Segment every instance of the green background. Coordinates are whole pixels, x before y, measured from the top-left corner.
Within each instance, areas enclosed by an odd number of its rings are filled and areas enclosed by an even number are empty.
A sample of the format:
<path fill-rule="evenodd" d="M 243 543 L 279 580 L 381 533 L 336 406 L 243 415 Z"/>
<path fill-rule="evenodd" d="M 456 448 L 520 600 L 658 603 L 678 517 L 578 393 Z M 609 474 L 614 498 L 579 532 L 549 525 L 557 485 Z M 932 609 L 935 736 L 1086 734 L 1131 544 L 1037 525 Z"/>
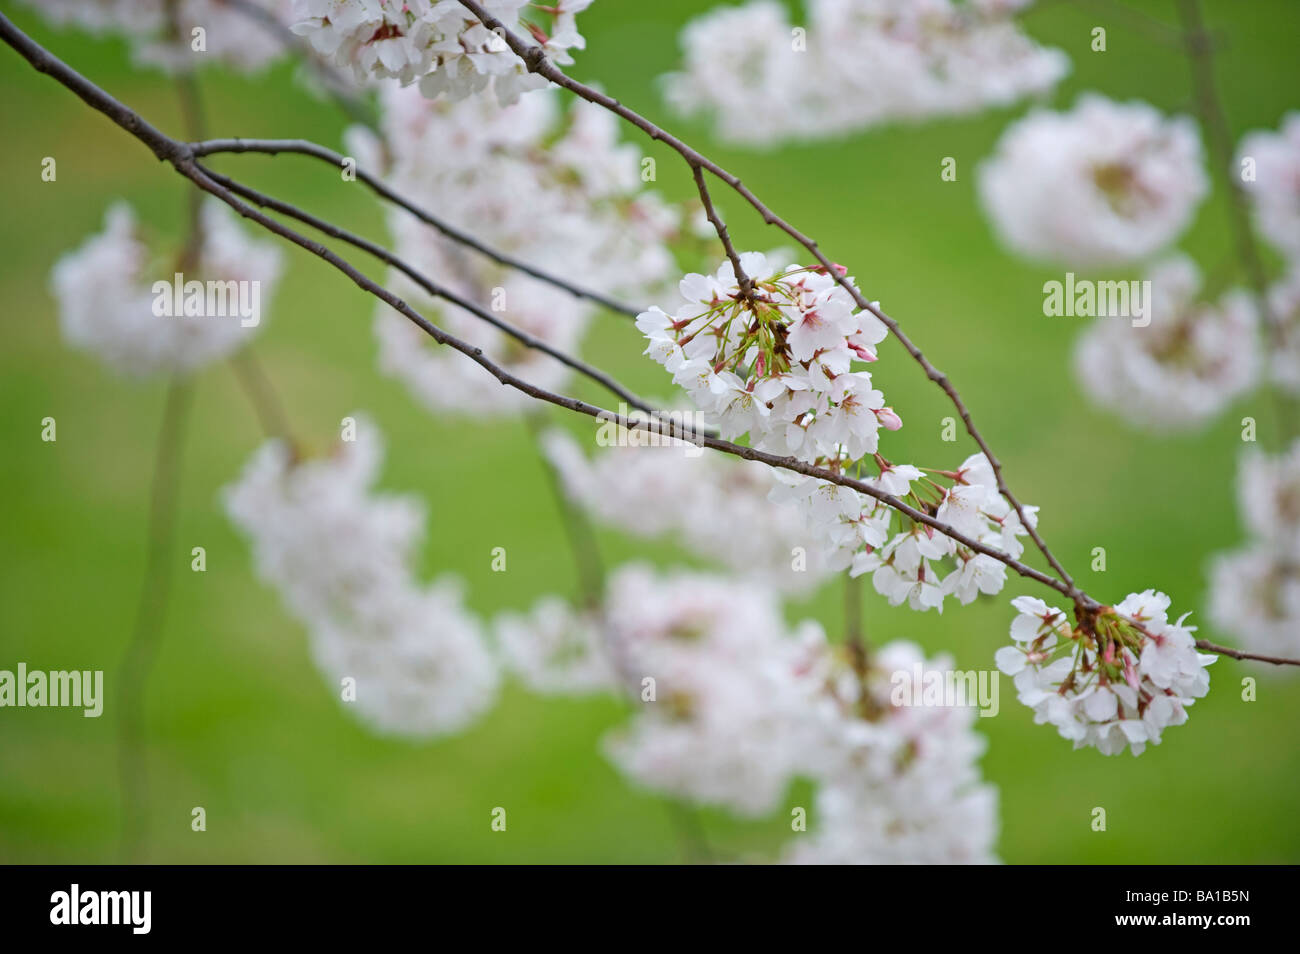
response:
<path fill-rule="evenodd" d="M 183 463 L 173 600 L 146 700 L 151 822 L 142 858 L 177 862 L 676 861 L 695 855 L 671 804 L 626 784 L 597 751 L 600 735 L 625 717 L 617 701 L 540 699 L 512 685 L 487 717 L 464 735 L 423 745 L 375 737 L 350 717 L 310 663 L 304 632 L 251 572 L 247 546 L 218 510 L 217 495 L 263 438 L 228 365 L 200 375 Z M 1269 441 L 1275 424 L 1266 393 L 1252 394 L 1195 436 L 1145 437 L 1083 401 L 1068 363 L 1081 320 L 1043 317 L 1041 283 L 1060 272 L 1019 263 L 997 247 L 977 205 L 973 170 L 1022 107 L 758 153 L 714 146 L 705 129 L 670 117 L 653 81 L 676 64 L 678 29 L 701 5 L 695 0 L 599 0 L 580 20 L 589 47 L 573 70 L 696 142 L 845 264 L 961 389 L 1022 499 L 1042 506 L 1041 529 L 1087 590 L 1105 601 L 1151 586 L 1172 594 L 1175 610 L 1203 616 L 1207 557 L 1242 540 L 1233 490 L 1241 417 L 1254 416 Z M 107 862 L 122 858 L 113 687 L 133 622 L 144 567 L 148 485 L 166 383 L 127 383 L 61 342 L 47 283 L 53 261 L 100 228 L 106 204 L 122 196 L 163 236 L 181 234 L 188 186 L 121 131 L 1 49 L 0 294 L 4 332 L 0 370 L 0 668 L 106 669 L 111 707 L 96 721 L 68 709 L 0 709 L 0 861 Z M 1300 860 L 1298 812 L 1300 684 L 1254 664 L 1216 663 L 1210 696 L 1141 758 L 1075 751 L 1016 702 L 1005 679 L 1000 716 L 979 721 L 990 742 L 983 771 L 1001 790 L 1000 856 L 1010 862 L 1292 862 Z M 576 584 L 557 513 L 523 424 L 434 419 L 374 367 L 373 302 L 318 259 L 286 248 L 287 271 L 255 348 L 303 437 L 324 448 L 344 415 L 362 408 L 377 417 L 390 445 L 381 485 L 426 496 L 432 513 L 422 572 L 459 571 L 478 612 L 520 607 Z M 1050 2 L 1030 12 L 1029 31 L 1070 54 L 1074 68 L 1051 102 L 1065 107 L 1081 89 L 1144 99 L 1171 113 L 1191 109 L 1190 69 L 1178 47 L 1159 44 L 1109 4 Z M 1210 3 L 1209 19 L 1224 32 L 1217 74 L 1234 132 L 1276 127 L 1300 90 L 1295 44 L 1300 8 L 1289 0 Z M 344 124 L 334 107 L 305 93 L 285 63 L 257 79 L 212 70 L 201 76 L 212 135 L 305 137 L 338 149 Z M 1007 599 L 1043 588 L 1013 578 L 999 597 L 938 615 L 891 609 L 868 587 L 865 619 L 873 641 L 907 638 L 954 655 L 960 668 L 989 669 L 1012 616 Z M 156 73 L 131 70 L 123 42 L 52 30 L 27 9 L 3 4 L 19 25 L 165 130 L 182 136 L 175 86 Z M 362 190 L 308 159 L 227 156 L 216 167 L 378 238 L 383 214 Z M 907 425 L 884 442 L 890 458 L 951 467 L 971 450 L 939 440 L 949 406 L 893 342 L 872 371 Z M 769 858 L 788 834 L 786 811 L 758 824 L 703 810 L 696 817 L 715 858 Z M 596 321 L 585 353 L 646 394 L 667 391 L 631 328 L 611 317 Z M 1234 269 L 1221 184 L 1181 244 L 1210 273 Z M 724 197 L 733 234 L 743 248 L 774 248 L 781 237 Z M 667 565 L 683 555 L 602 531 L 607 562 L 647 556 Z M 811 614 L 839 633 L 842 597 L 835 587 L 788 608 L 792 619 Z M 690 195 L 690 175 L 664 151 L 657 186 L 675 199 Z M 499 804 L 509 811 L 508 832 L 491 833 L 488 813 Z M 190 546 L 207 548 L 207 573 L 188 572 Z M 1090 29 L 1108 27 L 1108 51 L 1090 52 Z M 490 550 L 508 549 L 508 573 L 490 572 Z M 1244 676 L 1260 677 L 1257 702 L 1241 701 Z M 58 443 L 39 440 L 43 417 L 57 418 Z M 191 807 L 207 809 L 207 832 L 190 831 Z M 57 182 L 40 180 L 42 157 L 57 157 Z M 944 156 L 957 158 L 957 182 L 939 180 Z M 1089 571 L 1092 548 L 1108 551 L 1106 572 Z M 1091 831 L 1093 807 L 1106 808 L 1108 831 Z M 1173 25 L 1171 2 L 1142 7 Z M 798 784 L 788 804 L 808 805 L 810 787 Z"/>

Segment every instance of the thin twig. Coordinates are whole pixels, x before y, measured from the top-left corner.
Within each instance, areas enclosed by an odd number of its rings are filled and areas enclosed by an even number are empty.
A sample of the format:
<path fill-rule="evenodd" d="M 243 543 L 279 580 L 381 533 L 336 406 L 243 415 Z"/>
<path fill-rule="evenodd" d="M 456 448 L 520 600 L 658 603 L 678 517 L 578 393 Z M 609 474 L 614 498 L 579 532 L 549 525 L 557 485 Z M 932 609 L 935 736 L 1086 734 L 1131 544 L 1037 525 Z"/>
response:
<path fill-rule="evenodd" d="M 89 81 L 20 31 L 0 13 L 0 34 L 39 71 L 53 76 L 151 148 L 202 189 L 220 198 L 242 216 L 330 263 L 361 288 L 393 307 L 440 343 L 454 347 L 504 383 L 531 397 L 600 419 L 612 420 L 629 429 L 650 429 L 650 425 L 628 419 L 584 402 L 536 387 L 498 366 L 479 348 L 466 343 L 436 326 L 391 292 L 383 288 L 329 249 L 255 210 L 204 173 L 194 161 L 188 146 L 166 136 L 130 109 Z M 673 436 L 741 457 L 849 487 L 880 501 L 920 523 L 930 526 L 970 549 L 997 559 L 1018 573 L 1071 596 L 1069 585 L 963 534 L 929 515 L 862 481 L 788 457 L 782 457 L 712 437 L 697 435 L 671 420 L 667 423 Z"/>
<path fill-rule="evenodd" d="M 862 678 L 867 673 L 869 654 L 862 621 L 861 579 L 846 573 L 844 578 L 845 584 L 845 641 L 854 671 Z"/>
<path fill-rule="evenodd" d="M 1270 304 L 1266 269 L 1252 227 L 1248 199 L 1235 166 L 1233 135 L 1217 90 L 1214 73 L 1213 46 L 1205 27 L 1199 0 L 1180 0 L 1179 12 L 1184 28 L 1184 40 L 1191 69 L 1198 114 L 1207 134 L 1215 160 L 1226 180 L 1228 193 L 1230 226 L 1237 257 L 1245 273 L 1268 334 L 1271 349 L 1275 351 L 1285 347 L 1285 328 L 1281 315 L 1275 314 Z M 1278 418 L 1278 428 L 1284 441 L 1292 432 L 1291 414 L 1279 388 L 1273 386 Z"/>
<path fill-rule="evenodd" d="M 713 226 L 728 258 L 731 262 L 742 297 L 747 298 L 752 295 L 753 279 L 747 275 L 742 267 L 740 257 L 733 243 L 726 226 L 717 213 L 700 166 L 691 165 L 692 174 L 708 220 Z"/>
<path fill-rule="evenodd" d="M 118 723 L 119 773 L 122 796 L 121 852 L 127 861 L 138 860 L 144 849 L 149 817 L 149 773 L 144 741 L 144 694 L 157 652 L 170 599 L 175 522 L 181 451 L 192 399 L 192 387 L 186 379 L 176 378 L 169 384 L 155 455 L 147 535 L 148 543 L 145 570 L 133 633 L 119 667 L 119 719 Z"/>
<path fill-rule="evenodd" d="M 638 310 L 598 292 L 582 287 L 495 249 L 417 205 L 393 190 L 371 173 L 355 167 L 356 178 L 383 199 L 403 209 L 448 238 L 473 250 L 508 268 L 519 271 L 579 298 L 591 301 L 611 311 L 633 318 L 640 314 Z M 304 140 L 227 138 L 188 143 L 192 155 L 197 158 L 221 153 L 240 154 L 244 153 L 270 155 L 289 153 L 312 157 L 338 168 L 342 167 L 346 157 L 318 144 Z"/>
<path fill-rule="evenodd" d="M 286 411 L 273 384 L 262 368 L 250 347 L 245 347 L 231 356 L 229 362 L 241 387 L 252 405 L 265 435 L 270 438 L 278 438 L 286 441 L 292 449 L 297 446 Z"/>
<path fill-rule="evenodd" d="M 565 490 L 561 476 L 557 468 L 545 451 L 542 438 L 545 419 L 542 413 L 526 413 L 525 420 L 557 506 L 575 565 L 583 605 L 589 610 L 598 610 L 603 601 L 605 573 L 594 528 L 584 511 L 575 505 Z"/>
<path fill-rule="evenodd" d="M 1300 660 L 1252 653 L 1234 649 L 1220 645 L 1204 639 L 1196 640 L 1197 648 L 1207 652 L 1215 653 L 1239 660 L 1246 660 L 1269 663 L 1275 665 L 1300 665 Z"/>
<path fill-rule="evenodd" d="M 364 251 L 403 273 L 431 296 L 445 300 L 467 311 L 529 348 L 543 353 L 598 383 L 631 406 L 653 416 L 662 413 L 610 375 L 503 320 L 478 304 L 434 282 L 422 273 L 383 247 L 306 212 L 290 204 L 274 198 L 196 164 L 197 168 L 219 184 L 264 208 L 268 208 L 302 222 L 323 233 L 352 245 Z"/>

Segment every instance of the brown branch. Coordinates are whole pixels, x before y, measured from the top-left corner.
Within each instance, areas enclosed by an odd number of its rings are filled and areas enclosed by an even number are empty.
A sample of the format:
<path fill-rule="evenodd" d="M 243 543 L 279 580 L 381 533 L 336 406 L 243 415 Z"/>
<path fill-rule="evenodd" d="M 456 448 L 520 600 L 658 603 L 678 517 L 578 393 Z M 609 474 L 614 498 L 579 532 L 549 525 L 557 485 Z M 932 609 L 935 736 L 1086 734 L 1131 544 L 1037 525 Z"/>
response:
<path fill-rule="evenodd" d="M 1257 654 L 1234 649 L 1216 644 L 1208 640 L 1201 639 L 1196 641 L 1197 648 L 1207 652 L 1211 652 L 1239 660 L 1248 660 L 1269 663 L 1275 665 L 1287 665 L 1300 666 L 1300 659 L 1293 659 Z"/>
<path fill-rule="evenodd" d="M 866 483 L 789 457 L 782 457 L 695 432 L 671 420 L 655 422 L 636 421 L 579 400 L 534 386 L 493 362 L 480 347 L 476 347 L 439 328 L 390 291 L 376 283 L 331 250 L 256 210 L 200 169 L 188 145 L 170 138 L 35 42 L 0 13 L 0 36 L 38 70 L 69 87 L 91 106 L 145 143 L 152 151 L 201 188 L 225 202 L 241 216 L 322 259 L 347 276 L 357 286 L 397 310 L 437 341 L 463 353 L 503 383 L 533 398 L 599 419 L 614 421 L 626 428 L 655 432 L 666 429 L 672 437 L 854 489 L 880 501 L 920 523 L 930 526 L 966 547 L 999 560 L 1022 575 L 1069 595 L 1064 583 L 966 535 Z"/>
<path fill-rule="evenodd" d="M 1281 349 L 1285 343 L 1285 329 L 1282 316 L 1274 313 L 1269 300 L 1267 272 L 1252 227 L 1248 199 L 1235 166 L 1234 139 L 1216 85 L 1213 60 L 1214 53 L 1211 35 L 1206 31 L 1199 0 L 1180 0 L 1179 12 L 1184 28 L 1184 40 L 1192 74 L 1197 112 L 1209 139 L 1216 163 L 1226 178 L 1228 189 L 1230 226 L 1236 255 L 1246 275 L 1273 349 Z M 1286 402 L 1278 388 L 1272 387 L 1278 414 L 1278 426 L 1284 438 L 1291 430 L 1290 414 Z"/>
<path fill-rule="evenodd" d="M 199 168 L 188 145 L 167 137 L 144 119 L 30 39 L 0 13 L 0 36 L 37 70 L 51 76 L 137 138 L 198 187 L 216 196 L 245 218 L 326 261 L 364 290 L 395 309 L 440 343 L 461 352 L 499 380 L 529 397 L 598 419 L 614 421 L 624 428 L 656 432 L 666 424 L 671 436 L 735 456 L 850 488 L 881 502 L 917 522 L 933 528 L 968 549 L 994 558 L 1014 571 L 1089 606 L 1100 606 L 1070 583 L 1047 574 L 967 536 L 931 516 L 859 480 L 789 457 L 781 457 L 714 437 L 697 434 L 673 421 L 653 422 L 633 420 L 579 400 L 532 385 L 496 364 L 479 347 L 471 346 L 433 324 L 388 290 L 377 284 L 331 250 L 256 210 Z M 1237 652 L 1205 643 L 1206 649 L 1231 655 Z M 1237 658 L 1274 659 L 1240 654 Z M 1300 665 L 1300 660 L 1285 662 Z"/>
<path fill-rule="evenodd" d="M 542 438 L 546 419 L 542 413 L 529 413 L 524 416 L 541 465 L 544 470 L 564 528 L 577 573 L 582 603 L 585 609 L 595 611 L 601 607 L 604 593 L 605 572 L 594 528 L 586 513 L 572 501 L 565 490 L 560 472 L 545 451 Z"/>
<path fill-rule="evenodd" d="M 863 295 L 820 249 L 819 244 L 776 214 L 733 174 L 613 97 L 573 79 L 553 65 L 540 47 L 523 41 L 474 0 L 458 0 L 489 29 L 501 36 L 532 72 L 592 103 L 607 109 L 641 130 L 653 140 L 664 143 L 675 151 L 694 169 L 706 170 L 728 185 L 752 207 L 768 225 L 776 226 L 804 248 L 848 291 L 860 308 L 869 311 L 881 320 L 914 360 L 921 366 L 927 377 L 942 389 L 956 408 L 968 433 L 988 460 L 994 473 L 999 491 L 1016 512 L 1034 543 L 1066 586 L 1065 594 L 1084 609 L 1095 608 L 1095 603 L 1078 587 L 1030 521 L 1022 504 L 1012 493 L 1004 480 L 1001 463 L 975 425 L 967 407 L 947 376 L 938 370 L 906 335 L 896 321 Z"/>
<path fill-rule="evenodd" d="M 156 656 L 170 600 L 175 521 L 181 451 L 192 398 L 192 388 L 187 380 L 177 377 L 169 385 L 155 455 L 148 523 L 146 565 L 134 629 L 120 664 L 118 743 L 119 774 L 122 793 L 121 847 L 125 860 L 137 860 L 143 852 L 149 817 L 149 774 L 144 742 L 144 694 Z"/>
<path fill-rule="evenodd" d="M 749 299 L 752 294 L 753 281 L 743 270 L 739 255 L 733 244 L 726 226 L 717 213 L 700 166 L 692 164 L 691 169 L 696 186 L 708 220 L 713 226 L 729 260 L 731 261 L 742 298 Z"/>
<path fill-rule="evenodd" d="M 630 406 L 654 416 L 662 413 L 608 374 L 499 318 L 478 304 L 441 286 L 383 247 L 286 203 L 237 182 L 196 163 L 196 168 L 222 186 L 264 208 L 268 208 L 297 220 L 327 235 L 345 242 L 368 253 L 404 274 L 432 296 L 449 302 L 465 310 L 531 349 L 542 352 L 601 385 Z"/>
<path fill-rule="evenodd" d="M 582 287 L 497 250 L 432 214 L 391 189 L 377 177 L 357 167 L 355 171 L 358 180 L 383 199 L 403 209 L 448 238 L 473 250 L 504 266 L 521 272 L 569 293 L 573 296 L 591 301 L 611 311 L 633 318 L 639 314 L 638 310 L 600 293 Z M 290 153 L 308 156 L 339 168 L 347 157 L 315 143 L 303 140 L 254 139 L 228 138 L 188 143 L 194 157 L 198 158 L 219 153 L 276 155 L 280 153 Z"/>
<path fill-rule="evenodd" d="M 270 438 L 282 438 L 297 454 L 297 443 L 282 402 L 271 381 L 255 357 L 250 345 L 230 356 L 229 362 L 241 387 L 252 405 L 265 435 Z"/>

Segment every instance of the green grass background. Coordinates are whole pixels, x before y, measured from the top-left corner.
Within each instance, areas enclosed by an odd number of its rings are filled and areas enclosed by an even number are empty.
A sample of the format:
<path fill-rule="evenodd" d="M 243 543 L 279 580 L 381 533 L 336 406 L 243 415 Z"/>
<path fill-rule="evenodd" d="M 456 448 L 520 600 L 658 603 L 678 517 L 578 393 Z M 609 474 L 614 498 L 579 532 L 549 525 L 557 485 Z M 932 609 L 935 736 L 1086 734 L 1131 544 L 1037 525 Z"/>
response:
<path fill-rule="evenodd" d="M 183 466 L 174 597 L 146 702 L 152 819 L 145 858 L 173 862 L 673 862 L 687 857 L 669 803 L 627 785 L 598 752 L 598 739 L 625 716 L 614 700 L 542 700 L 512 685 L 489 716 L 460 737 L 420 745 L 372 736 L 347 714 L 310 663 L 304 633 L 252 574 L 247 547 L 218 510 L 217 495 L 262 439 L 255 419 L 226 365 L 201 374 Z M 998 248 L 977 206 L 973 170 L 1022 107 L 755 154 L 722 147 L 667 114 L 653 80 L 676 64 L 676 34 L 698 2 L 601 0 L 581 18 L 589 46 L 574 71 L 697 141 L 851 270 L 958 384 L 1022 498 L 1042 506 L 1041 526 L 1059 555 L 1100 599 L 1155 586 L 1201 617 L 1208 555 L 1242 539 L 1232 493 L 1242 416 L 1256 416 L 1266 437 L 1274 424 L 1265 394 L 1249 396 L 1196 436 L 1144 437 L 1083 401 L 1068 364 L 1080 320 L 1043 317 L 1041 283 L 1057 272 L 1017 262 Z M 111 689 L 132 625 L 144 563 L 148 485 L 165 384 L 124 382 L 61 343 L 47 281 L 54 260 L 99 228 L 109 200 L 124 196 L 160 234 L 180 235 L 187 187 L 138 144 L 3 48 L 0 171 L 0 668 L 104 668 Z M 1001 792 L 1000 855 L 1009 862 L 1293 862 L 1300 859 L 1299 756 L 1300 681 L 1223 659 L 1190 721 L 1138 759 L 1075 751 L 1016 702 L 1004 679 L 1001 716 L 980 721 L 990 745 L 982 767 Z M 422 571 L 463 573 L 472 605 L 485 614 L 575 586 L 557 514 L 522 422 L 493 427 L 429 416 L 375 369 L 371 301 L 317 259 L 286 248 L 287 272 L 255 349 L 284 397 L 297 430 L 322 448 L 351 410 L 373 412 L 390 442 L 382 486 L 425 495 L 432 511 Z M 0 861 L 109 862 L 120 858 L 114 711 L 95 721 L 74 710 L 0 709 Z M 1145 99 L 1170 112 L 1191 109 L 1190 74 L 1179 49 L 1156 44 L 1104 4 L 1050 2 L 1030 13 L 1030 32 L 1070 53 L 1074 70 L 1052 101 L 1064 107 L 1083 89 Z M 1299 7 L 1289 0 L 1217 1 L 1208 16 L 1225 34 L 1217 72 L 1234 131 L 1270 127 L 1297 104 Z M 201 76 L 213 135 L 300 136 L 338 147 L 344 123 L 333 107 L 304 93 L 285 64 L 255 80 L 213 71 Z M 1011 596 L 1042 589 L 1013 579 L 1000 597 L 938 616 L 891 609 L 869 590 L 866 621 L 873 640 L 908 638 L 953 654 L 961 668 L 988 668 L 1007 631 Z M 123 43 L 54 31 L 24 8 L 2 4 L 18 24 L 164 129 L 181 135 L 175 88 L 158 74 L 130 70 Z M 382 236 L 382 214 L 364 193 L 308 159 L 231 156 L 217 166 L 374 236 Z M 873 370 L 907 425 L 885 440 L 890 457 L 941 467 L 957 463 L 970 449 L 939 441 L 948 405 L 893 343 Z M 637 335 L 611 317 L 596 323 L 586 353 L 646 393 L 666 392 L 661 370 L 640 356 Z M 706 810 L 698 818 L 719 857 L 768 858 L 788 835 L 786 811 L 758 824 Z M 1181 244 L 1210 272 L 1233 266 L 1221 186 Z M 742 247 L 773 248 L 780 236 L 725 197 L 733 233 Z M 682 554 L 602 532 L 608 562 L 648 555 L 667 565 Z M 840 630 L 840 592 L 834 588 L 789 608 Z M 689 195 L 689 175 L 663 151 L 657 187 L 674 198 Z M 188 572 L 188 550 L 207 547 L 208 572 Z M 490 572 L 492 547 L 508 548 L 509 572 Z M 1108 52 L 1090 52 L 1090 30 L 1108 27 Z M 489 831 L 492 807 L 508 808 L 508 832 Z M 1173 3 L 1152 1 L 1141 8 L 1173 24 Z M 40 420 L 57 418 L 58 443 L 40 441 Z M 958 159 L 957 182 L 939 180 L 942 157 Z M 1258 701 L 1241 701 L 1244 676 L 1259 677 Z M 43 156 L 57 157 L 57 182 L 40 181 Z M 190 831 L 191 807 L 206 808 L 208 831 Z M 1095 546 L 1109 553 L 1104 574 L 1088 569 Z M 1091 831 L 1093 807 L 1107 809 L 1108 831 Z M 809 804 L 810 788 L 797 784 L 788 804 Z"/>

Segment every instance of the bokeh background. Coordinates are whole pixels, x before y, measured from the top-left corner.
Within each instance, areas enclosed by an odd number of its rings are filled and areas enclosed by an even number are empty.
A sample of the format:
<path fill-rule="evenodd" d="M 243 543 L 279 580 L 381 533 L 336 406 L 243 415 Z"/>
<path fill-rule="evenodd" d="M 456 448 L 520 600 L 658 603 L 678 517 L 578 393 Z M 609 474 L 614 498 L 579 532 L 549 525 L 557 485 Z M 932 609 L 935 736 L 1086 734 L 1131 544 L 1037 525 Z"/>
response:
<path fill-rule="evenodd" d="M 614 699 L 540 699 L 511 684 L 492 713 L 463 736 L 422 744 L 375 737 L 350 716 L 310 662 L 304 633 L 252 573 L 247 546 L 222 515 L 216 499 L 263 437 L 228 365 L 201 374 L 183 462 L 173 599 L 145 703 L 151 814 L 144 858 L 171 862 L 675 862 L 699 856 L 701 837 L 715 858 L 768 858 L 789 834 L 787 810 L 756 824 L 704 809 L 687 822 L 668 801 L 628 786 L 599 752 L 599 737 L 626 716 Z M 1083 402 L 1068 361 L 1083 320 L 1042 316 L 1042 283 L 1057 272 L 1021 263 L 998 249 L 976 203 L 974 170 L 1020 107 L 759 153 L 716 147 L 705 128 L 670 117 L 654 79 L 677 64 L 677 31 L 701 6 L 697 0 L 599 0 L 580 20 L 589 45 L 574 70 L 702 146 L 850 268 L 959 386 L 1023 500 L 1042 505 L 1041 526 L 1061 560 L 1102 600 L 1154 586 L 1202 617 L 1207 557 L 1241 540 L 1233 488 L 1242 416 L 1254 416 L 1269 435 L 1273 409 L 1262 393 L 1243 401 L 1195 436 L 1146 437 Z M 53 261 L 99 228 L 107 204 L 125 197 L 161 236 L 182 234 L 188 187 L 139 145 L 5 48 L 0 50 L 0 315 L 0 668 L 105 669 L 110 693 L 133 623 L 144 566 L 149 479 L 166 383 L 127 383 L 61 343 L 47 281 Z M 1300 679 L 1224 659 L 1189 721 L 1139 758 L 1073 751 L 1002 686 L 1002 714 L 979 722 L 990 743 L 983 771 L 1001 790 L 1000 856 L 1009 862 L 1293 862 L 1299 860 Z M 558 513 L 522 421 L 490 426 L 429 416 L 374 367 L 373 302 L 314 257 L 286 248 L 287 270 L 255 348 L 302 436 L 324 448 L 344 415 L 361 408 L 374 414 L 390 444 L 382 487 L 425 495 L 432 509 L 423 573 L 460 572 L 478 612 L 527 607 L 543 593 L 575 589 Z M 96 719 L 70 709 L 0 709 L 0 862 L 109 862 L 121 858 L 115 712 Z M 1081 89 L 1146 100 L 1168 112 L 1191 111 L 1191 75 L 1181 51 L 1156 44 L 1110 3 L 1041 2 L 1025 19 L 1031 34 L 1069 53 L 1074 68 L 1051 102 L 1066 107 Z M 1291 0 L 1207 3 L 1209 24 L 1224 31 L 1217 76 L 1234 132 L 1273 127 L 1298 101 L 1300 7 Z M 256 79 L 213 70 L 200 75 L 212 135 L 304 137 L 338 148 L 345 122 L 329 102 L 311 98 L 285 63 Z M 890 608 L 867 586 L 866 629 L 875 642 L 904 637 L 953 654 L 959 668 L 988 669 L 1007 632 L 1010 596 L 1040 589 L 1012 578 L 1002 596 L 937 616 Z M 7 1 L 5 15 L 166 130 L 182 135 L 175 86 L 160 74 L 131 69 L 123 43 L 56 30 Z M 384 236 L 382 213 L 365 192 L 305 158 L 225 157 L 215 166 L 377 238 Z M 950 406 L 892 342 L 872 371 L 907 425 L 885 439 L 890 458 L 947 467 L 970 451 L 939 439 Z M 627 324 L 613 318 L 596 321 L 585 352 L 644 393 L 665 394 L 665 380 Z M 1210 273 L 1234 280 L 1222 178 L 1181 245 Z M 605 559 L 689 563 L 671 544 L 647 545 L 602 530 Z M 721 199 L 740 247 L 771 249 L 780 236 L 726 198 Z M 787 610 L 841 629 L 841 592 L 835 585 Z M 658 189 L 677 199 L 692 194 L 687 169 L 638 139 L 659 161 Z M 490 832 L 489 812 L 500 804 L 510 811 L 507 833 Z M 1129 5 L 1176 23 L 1171 1 Z M 207 548 L 207 573 L 188 572 L 190 546 Z M 1108 27 L 1108 51 L 1090 52 L 1090 29 Z M 490 572 L 494 546 L 509 550 L 508 573 Z M 40 181 L 42 156 L 58 158 L 57 182 Z M 58 419 L 58 443 L 39 440 L 44 416 Z M 942 157 L 958 159 L 957 182 L 939 179 Z M 192 807 L 206 808 L 208 831 L 190 831 Z M 1106 572 L 1089 571 L 1095 546 L 1107 548 Z M 1091 831 L 1093 807 L 1107 809 L 1107 832 Z M 1258 678 L 1257 701 L 1242 701 L 1241 680 Z M 796 784 L 788 805 L 809 805 L 810 788 Z"/>

